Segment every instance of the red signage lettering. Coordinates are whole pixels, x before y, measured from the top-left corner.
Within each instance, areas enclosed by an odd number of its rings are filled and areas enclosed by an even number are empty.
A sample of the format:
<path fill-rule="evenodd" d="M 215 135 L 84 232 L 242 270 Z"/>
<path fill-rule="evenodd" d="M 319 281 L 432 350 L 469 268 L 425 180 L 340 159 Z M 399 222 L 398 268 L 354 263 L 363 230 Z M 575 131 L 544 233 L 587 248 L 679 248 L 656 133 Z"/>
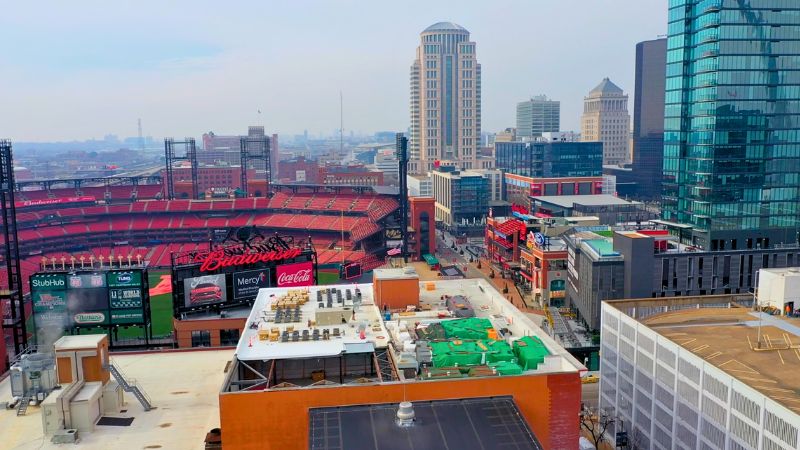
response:
<path fill-rule="evenodd" d="M 309 286 L 314 284 L 312 272 L 313 270 L 313 265 L 311 261 L 307 262 L 281 265 L 276 268 L 277 280 L 277 287 L 283 287 Z"/>
<path fill-rule="evenodd" d="M 279 261 L 296 257 L 303 253 L 298 247 L 285 250 L 272 251 L 253 253 L 247 253 L 239 255 L 226 255 L 223 250 L 217 250 L 207 254 L 202 262 L 200 269 L 201 272 L 212 271 L 225 267 L 257 264 L 262 262 Z"/>
<path fill-rule="evenodd" d="M 15 202 L 15 207 L 20 208 L 34 206 L 56 205 L 80 202 L 93 202 L 97 200 L 92 196 L 82 196 L 80 197 L 70 197 L 46 199 L 33 200 L 19 201 Z"/>

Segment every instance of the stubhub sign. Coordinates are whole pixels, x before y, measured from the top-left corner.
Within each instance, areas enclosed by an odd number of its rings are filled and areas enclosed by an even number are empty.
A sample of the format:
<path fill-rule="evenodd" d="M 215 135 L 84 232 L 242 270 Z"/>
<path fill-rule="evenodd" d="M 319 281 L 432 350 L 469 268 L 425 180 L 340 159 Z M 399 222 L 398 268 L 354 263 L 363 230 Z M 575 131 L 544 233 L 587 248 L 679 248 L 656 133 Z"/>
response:
<path fill-rule="evenodd" d="M 233 274 L 233 295 L 234 299 L 254 298 L 257 294 L 259 289 L 270 287 L 269 269 L 261 269 L 242 272 L 237 272 Z"/>

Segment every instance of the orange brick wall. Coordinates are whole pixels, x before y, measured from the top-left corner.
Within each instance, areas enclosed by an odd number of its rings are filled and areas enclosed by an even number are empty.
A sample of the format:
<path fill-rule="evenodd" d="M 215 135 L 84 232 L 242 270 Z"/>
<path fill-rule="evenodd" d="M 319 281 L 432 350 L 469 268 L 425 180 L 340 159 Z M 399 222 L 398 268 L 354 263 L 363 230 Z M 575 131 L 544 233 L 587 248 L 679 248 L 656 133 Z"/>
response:
<path fill-rule="evenodd" d="M 580 404 L 581 387 L 578 373 L 533 376 L 493 377 L 411 383 L 403 384 L 399 383 L 365 386 L 341 386 L 291 390 L 232 393 L 221 393 L 219 398 L 223 443 L 225 450 L 240 449 L 290 450 L 308 448 L 308 408 L 365 404 L 396 403 L 404 400 L 419 401 L 512 395 L 528 423 L 546 450 L 573 450 L 578 447 L 579 431 L 578 415 Z"/>
<path fill-rule="evenodd" d="M 233 329 L 244 330 L 246 325 L 246 318 L 217 318 L 219 319 L 199 320 L 182 320 L 173 319 L 175 335 L 178 348 L 191 348 L 191 332 L 194 331 L 206 330 L 210 332 L 211 344 L 212 348 L 221 346 L 220 337 L 220 330 Z"/>

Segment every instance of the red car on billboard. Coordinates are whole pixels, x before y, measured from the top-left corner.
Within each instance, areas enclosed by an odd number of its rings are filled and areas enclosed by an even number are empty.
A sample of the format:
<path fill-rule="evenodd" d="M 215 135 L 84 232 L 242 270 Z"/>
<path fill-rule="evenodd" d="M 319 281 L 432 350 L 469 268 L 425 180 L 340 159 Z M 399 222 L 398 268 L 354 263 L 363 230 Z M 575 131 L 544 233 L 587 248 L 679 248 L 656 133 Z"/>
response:
<path fill-rule="evenodd" d="M 191 290 L 189 294 L 190 298 L 190 304 L 194 304 L 212 302 L 218 302 L 222 300 L 222 291 L 220 287 L 212 283 L 201 283 Z"/>
<path fill-rule="evenodd" d="M 309 261 L 307 262 L 279 265 L 276 269 L 276 279 L 278 287 L 310 286 L 314 284 L 313 267 L 313 263 Z"/>

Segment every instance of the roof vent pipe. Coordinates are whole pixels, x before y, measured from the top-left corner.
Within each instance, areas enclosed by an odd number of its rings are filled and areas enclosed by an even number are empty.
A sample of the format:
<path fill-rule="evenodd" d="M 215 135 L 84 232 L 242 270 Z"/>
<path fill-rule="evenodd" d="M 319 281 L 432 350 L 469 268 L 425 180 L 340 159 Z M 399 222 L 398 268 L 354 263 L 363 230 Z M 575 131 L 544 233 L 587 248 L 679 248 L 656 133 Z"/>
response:
<path fill-rule="evenodd" d="M 409 427 L 413 425 L 415 420 L 415 415 L 412 403 L 405 401 L 400 403 L 397 411 L 396 418 L 396 422 L 398 426 L 403 427 Z"/>

